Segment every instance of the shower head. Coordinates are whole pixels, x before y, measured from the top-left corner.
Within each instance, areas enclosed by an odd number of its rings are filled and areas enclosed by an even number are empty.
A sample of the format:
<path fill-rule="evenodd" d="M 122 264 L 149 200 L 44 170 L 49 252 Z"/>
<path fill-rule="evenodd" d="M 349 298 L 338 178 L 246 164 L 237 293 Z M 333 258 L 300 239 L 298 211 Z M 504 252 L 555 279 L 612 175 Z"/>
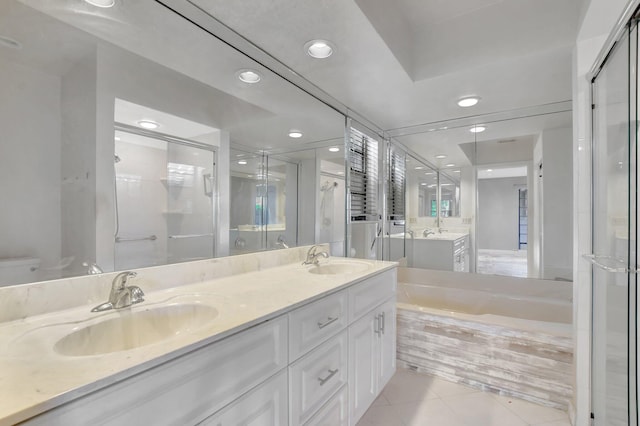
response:
<path fill-rule="evenodd" d="M 121 160 L 121 159 L 118 155 L 114 155 L 114 161 L 115 163 L 119 163 Z"/>

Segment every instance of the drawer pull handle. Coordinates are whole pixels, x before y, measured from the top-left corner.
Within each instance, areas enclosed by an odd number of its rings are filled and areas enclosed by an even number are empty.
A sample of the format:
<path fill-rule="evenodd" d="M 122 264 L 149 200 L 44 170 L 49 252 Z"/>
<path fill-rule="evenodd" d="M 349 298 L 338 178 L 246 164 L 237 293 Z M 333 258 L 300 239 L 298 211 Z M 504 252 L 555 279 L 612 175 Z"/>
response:
<path fill-rule="evenodd" d="M 325 384 L 328 381 L 336 374 L 338 373 L 339 369 L 332 370 L 330 369 L 328 370 L 329 374 L 329 375 L 324 378 L 318 378 L 318 382 L 319 381 L 321 386 Z"/>
<path fill-rule="evenodd" d="M 317 324 L 319 329 L 321 329 L 325 327 L 338 320 L 340 318 L 337 316 L 335 317 L 328 317 L 327 321 L 323 323 L 322 322 L 318 322 Z"/>

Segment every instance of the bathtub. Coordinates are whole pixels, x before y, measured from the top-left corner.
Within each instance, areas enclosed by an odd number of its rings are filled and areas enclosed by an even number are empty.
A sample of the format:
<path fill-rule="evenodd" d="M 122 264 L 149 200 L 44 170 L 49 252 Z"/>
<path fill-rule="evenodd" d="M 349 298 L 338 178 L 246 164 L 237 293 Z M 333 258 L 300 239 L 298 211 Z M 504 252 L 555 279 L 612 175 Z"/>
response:
<path fill-rule="evenodd" d="M 566 410 L 572 395 L 573 372 L 572 309 L 572 283 L 405 268 L 398 268 L 398 336 L 397 355 L 399 367 L 430 373 L 448 380 Z"/>

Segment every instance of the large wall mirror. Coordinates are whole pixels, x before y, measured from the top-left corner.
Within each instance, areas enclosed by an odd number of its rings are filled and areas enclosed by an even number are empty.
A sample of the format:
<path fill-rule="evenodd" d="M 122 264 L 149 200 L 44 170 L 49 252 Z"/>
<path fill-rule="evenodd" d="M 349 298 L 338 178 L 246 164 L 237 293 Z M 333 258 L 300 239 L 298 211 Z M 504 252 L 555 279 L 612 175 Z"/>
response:
<path fill-rule="evenodd" d="M 416 154 L 409 164 L 407 195 L 408 225 L 404 238 L 407 264 L 413 267 L 560 280 L 572 280 L 572 118 L 569 105 L 557 104 L 466 119 L 434 126 L 421 126 L 393 131 L 393 139 Z"/>
<path fill-rule="evenodd" d="M 13 42 L 0 44 L 2 154 L 0 158 L 0 192 L 4 207 L 0 216 L 0 286 L 228 255 L 319 241 L 324 234 L 320 224 L 333 219 L 314 212 L 321 228 L 311 238 L 300 240 L 299 160 L 269 156 L 269 152 L 290 152 L 332 144 L 343 150 L 344 126 L 343 116 L 154 0 L 119 2 L 113 8 L 99 8 L 81 0 L 8 0 L 0 3 L 0 35 Z M 339 204 L 337 187 L 328 178 L 338 176 L 339 163 L 330 173 L 319 167 L 314 171 L 319 191 L 326 179 Z M 325 239 L 339 241 L 337 228 Z M 330 209 L 326 199 L 324 214 Z"/>

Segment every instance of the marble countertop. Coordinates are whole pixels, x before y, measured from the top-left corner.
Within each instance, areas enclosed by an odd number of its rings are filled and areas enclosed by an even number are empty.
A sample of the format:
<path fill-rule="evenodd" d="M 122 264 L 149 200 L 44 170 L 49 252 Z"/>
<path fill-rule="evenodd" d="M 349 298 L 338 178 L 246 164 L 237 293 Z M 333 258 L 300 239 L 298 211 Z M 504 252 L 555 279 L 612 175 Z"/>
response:
<path fill-rule="evenodd" d="M 123 310 L 91 313 L 89 305 L 29 317 L 0 324 L 0 425 L 15 424 L 116 382 L 260 323 L 373 275 L 395 267 L 396 263 L 331 257 L 329 263 L 359 262 L 366 266 L 355 273 L 335 275 L 309 274 L 310 266 L 303 266 L 297 263 L 205 281 L 147 293 L 145 302 L 126 309 L 134 311 L 145 310 L 173 303 L 195 303 L 214 306 L 219 314 L 214 320 L 201 327 L 156 343 L 133 349 L 92 356 L 67 356 L 58 354 L 54 349 L 55 342 L 76 330 L 121 315 Z"/>

